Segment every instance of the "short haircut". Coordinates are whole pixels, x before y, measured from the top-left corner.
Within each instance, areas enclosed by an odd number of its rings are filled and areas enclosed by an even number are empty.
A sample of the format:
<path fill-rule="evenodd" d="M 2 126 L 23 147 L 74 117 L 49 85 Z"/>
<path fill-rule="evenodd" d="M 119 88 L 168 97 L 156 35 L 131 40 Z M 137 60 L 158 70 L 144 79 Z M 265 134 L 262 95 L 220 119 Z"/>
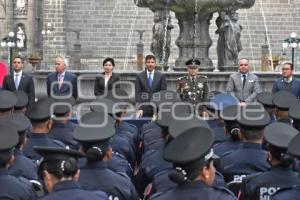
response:
<path fill-rule="evenodd" d="M 294 71 L 294 67 L 292 63 L 288 62 L 284 62 L 282 65 L 282 66 L 287 65 L 289 65 L 292 71 L 293 69 Z"/>
<path fill-rule="evenodd" d="M 250 63 L 250 60 L 247 58 L 240 58 L 238 63 L 240 64 L 240 61 L 243 60 L 247 60 L 248 63 Z"/>
<path fill-rule="evenodd" d="M 115 62 L 113 58 L 108 57 L 106 58 L 105 58 L 103 62 L 103 67 L 107 62 L 111 62 L 114 68 L 115 64 Z"/>
<path fill-rule="evenodd" d="M 156 62 L 156 59 L 154 55 L 147 55 L 145 58 L 145 62 L 147 62 L 147 60 L 154 59 Z"/>
<path fill-rule="evenodd" d="M 61 55 L 59 55 L 55 57 L 55 59 L 59 59 L 63 60 L 64 63 L 67 68 L 68 64 L 68 59 L 67 59 L 63 56 Z"/>
<path fill-rule="evenodd" d="M 263 135 L 263 128 L 255 128 L 255 129 L 253 128 L 249 129 L 242 126 L 240 126 L 241 130 L 241 132 L 244 138 L 249 141 L 255 141 L 261 139 L 262 139 Z"/>
<path fill-rule="evenodd" d="M 14 57 L 13 60 L 17 59 L 17 58 L 21 60 L 22 63 L 24 63 L 24 58 L 19 55 L 18 55 Z"/>

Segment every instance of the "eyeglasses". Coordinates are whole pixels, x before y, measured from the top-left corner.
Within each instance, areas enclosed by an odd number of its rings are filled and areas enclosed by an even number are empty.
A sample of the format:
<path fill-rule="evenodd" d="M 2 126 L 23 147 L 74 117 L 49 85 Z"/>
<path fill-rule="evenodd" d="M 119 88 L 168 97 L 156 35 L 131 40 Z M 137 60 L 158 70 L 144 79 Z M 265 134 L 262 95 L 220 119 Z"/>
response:
<path fill-rule="evenodd" d="M 283 71 L 290 70 L 292 69 L 290 68 L 282 68 L 281 70 Z"/>

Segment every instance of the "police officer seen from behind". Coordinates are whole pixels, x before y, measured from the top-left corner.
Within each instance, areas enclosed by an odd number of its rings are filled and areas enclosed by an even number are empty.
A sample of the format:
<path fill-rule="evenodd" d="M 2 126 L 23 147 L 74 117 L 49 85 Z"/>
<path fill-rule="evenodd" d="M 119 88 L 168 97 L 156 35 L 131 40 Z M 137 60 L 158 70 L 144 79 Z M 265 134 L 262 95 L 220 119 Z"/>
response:
<path fill-rule="evenodd" d="M 14 106 L 17 104 L 17 99 L 16 95 L 12 92 L 4 90 L 0 90 L 0 118 L 6 116 L 10 115 L 13 111 Z"/>
<path fill-rule="evenodd" d="M 107 163 L 112 157 L 111 139 L 115 132 L 113 119 L 105 113 L 101 112 L 91 112 L 93 113 L 88 113 L 82 117 L 81 124 L 75 130 L 74 135 L 74 139 L 80 142 L 82 151 L 86 156 L 86 162 L 85 166 L 81 167 L 81 175 L 79 179 L 79 183 L 84 189 L 91 190 L 102 190 L 108 194 L 110 199 L 129 200 L 138 200 L 139 198 L 133 185 L 128 177 L 117 173 L 108 168 Z"/>
<path fill-rule="evenodd" d="M 300 185 L 298 184 L 296 185 L 291 186 L 283 188 L 282 188 L 276 192 L 273 196 L 272 200 L 300 200 Z M 289 155 L 291 155 L 295 157 L 299 160 L 300 160 L 300 134 L 298 133 L 291 141 L 288 145 L 288 151 Z"/>
<path fill-rule="evenodd" d="M 76 159 L 84 155 L 78 151 L 60 148 L 50 147 L 41 147 L 37 146 L 33 149 L 43 156 L 43 160 L 40 164 L 38 171 L 41 178 L 42 176 L 49 194 L 40 199 L 45 200 L 60 200 L 64 199 L 75 200 L 108 200 L 108 196 L 102 191 L 93 192 L 89 191 L 83 190 L 77 182 L 80 175 L 80 172 L 78 168 Z"/>
<path fill-rule="evenodd" d="M 268 155 L 268 162 L 270 163 L 271 167 L 267 172 L 254 174 L 249 176 L 244 179 L 242 184 L 241 191 L 241 200 L 253 200 L 270 199 L 271 197 L 278 189 L 283 188 L 290 187 L 294 185 L 300 185 L 299 174 L 293 170 L 294 158 L 287 154 L 287 148 L 289 143 L 299 132 L 291 126 L 280 122 L 276 122 L 267 126 L 264 131 L 264 138 L 267 145 Z"/>
<path fill-rule="evenodd" d="M 189 199 L 198 200 L 202 199 L 219 200 L 228 200 L 235 199 L 233 194 L 225 188 L 212 186 L 215 176 L 215 168 L 213 164 L 216 157 L 211 149 L 213 144 L 213 135 L 209 129 L 202 127 L 197 127 L 188 130 L 180 135 L 168 144 L 165 149 L 163 155 L 165 159 L 173 164 L 174 170 L 169 175 L 170 179 L 178 184 L 175 188 L 161 194 L 154 195 L 149 199 L 154 200 L 176 200 Z"/>
<path fill-rule="evenodd" d="M 208 94 L 208 90 L 207 77 L 202 75 L 198 75 L 198 68 L 200 65 L 200 61 L 196 59 L 190 59 L 185 63 L 187 66 L 188 75 L 178 78 L 176 84 L 176 88 L 178 93 L 179 93 L 182 100 L 185 101 L 192 103 L 195 107 L 197 103 L 204 103 L 207 99 Z M 199 106 L 199 111 L 200 115 L 204 115 L 203 111 L 205 111 L 203 106 Z"/>
<path fill-rule="evenodd" d="M 226 182 L 236 181 L 240 181 L 246 176 L 258 172 L 263 172 L 268 170 L 270 166 L 267 162 L 267 152 L 262 149 L 263 135 L 263 131 L 264 127 L 268 125 L 270 121 L 270 117 L 268 113 L 264 110 L 263 106 L 259 105 L 250 105 L 252 104 L 240 107 L 239 113 L 237 121 L 240 127 L 242 144 L 242 148 L 236 150 L 223 156 L 218 163 L 219 170 L 223 175 Z"/>
<path fill-rule="evenodd" d="M 282 77 L 281 77 L 274 82 L 273 85 L 272 92 L 275 93 L 279 91 L 284 90 L 288 91 L 292 93 L 298 98 L 300 97 L 300 80 L 294 76 L 293 75 L 294 67 L 292 63 L 287 62 L 282 65 Z"/>
<path fill-rule="evenodd" d="M 297 102 L 295 103 L 291 106 L 289 110 L 289 114 L 290 118 L 294 119 L 293 120 L 292 125 L 293 123 L 293 127 L 297 129 L 299 132 L 300 130 L 300 102 Z"/>
<path fill-rule="evenodd" d="M 13 176 L 9 175 L 8 170 L 9 166 L 10 166 L 14 159 L 13 150 L 18 142 L 18 134 L 16 128 L 5 125 L 0 125 L 1 134 L 0 135 L 0 192 L 0 199 L 4 199 L 6 200 L 10 199 L 17 200 L 33 200 L 37 199 L 35 195 L 31 184 L 26 179 L 22 178 L 17 178 Z"/>

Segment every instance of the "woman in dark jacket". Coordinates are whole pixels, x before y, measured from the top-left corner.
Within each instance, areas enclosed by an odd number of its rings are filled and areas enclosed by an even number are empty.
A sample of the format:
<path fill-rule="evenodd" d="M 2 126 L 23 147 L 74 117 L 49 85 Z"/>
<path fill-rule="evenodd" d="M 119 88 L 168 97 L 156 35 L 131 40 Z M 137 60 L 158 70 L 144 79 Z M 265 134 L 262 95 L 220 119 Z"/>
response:
<path fill-rule="evenodd" d="M 109 57 L 104 59 L 103 64 L 104 72 L 98 77 L 96 77 L 96 79 L 94 87 L 94 92 L 95 96 L 103 95 L 105 90 L 107 90 L 108 91 L 113 89 L 114 88 L 120 87 L 120 85 L 118 84 L 114 84 L 119 81 L 120 81 L 120 77 L 114 73 L 113 72 L 113 68 L 115 67 L 115 63 L 113 58 L 109 58 Z"/>

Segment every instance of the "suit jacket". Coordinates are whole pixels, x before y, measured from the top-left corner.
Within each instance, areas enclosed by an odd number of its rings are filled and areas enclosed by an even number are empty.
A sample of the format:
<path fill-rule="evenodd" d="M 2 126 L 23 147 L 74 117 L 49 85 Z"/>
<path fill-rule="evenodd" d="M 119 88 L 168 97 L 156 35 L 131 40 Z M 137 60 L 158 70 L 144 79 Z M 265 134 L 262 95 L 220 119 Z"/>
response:
<path fill-rule="evenodd" d="M 275 81 L 272 88 L 272 93 L 275 93 L 282 90 L 286 90 L 291 92 L 292 93 L 297 97 L 299 98 L 300 96 L 300 79 L 297 78 L 293 76 L 293 78 L 291 82 L 289 83 L 284 82 L 283 77 L 280 78 Z"/>
<path fill-rule="evenodd" d="M 248 103 L 250 102 L 254 102 L 256 99 L 257 94 L 261 92 L 260 83 L 259 85 L 258 77 L 252 73 L 248 73 L 246 80 L 246 82 L 244 88 L 243 87 L 242 81 L 241 78 L 241 73 L 237 72 L 236 72 L 229 77 L 229 80 L 227 84 L 227 88 L 226 91 L 229 92 L 241 101 Z"/>
<path fill-rule="evenodd" d="M 28 95 L 28 104 L 31 105 L 35 100 L 35 89 L 33 80 L 32 76 L 22 73 L 22 75 L 19 83 L 18 90 L 23 91 Z M 14 75 L 6 75 L 3 81 L 3 89 L 11 91 L 15 91 L 17 90 L 15 86 L 14 79 Z"/>
<path fill-rule="evenodd" d="M 64 76 L 63 83 L 60 89 L 59 88 L 57 81 L 58 79 L 58 73 L 56 72 L 50 73 L 47 78 L 47 92 L 48 96 L 51 96 L 51 84 L 53 84 L 52 89 L 52 94 L 60 96 L 69 95 L 71 94 L 76 100 L 77 96 L 77 78 L 74 74 L 67 71 L 66 71 Z M 72 86 L 70 89 L 70 85 Z"/>
<path fill-rule="evenodd" d="M 148 83 L 147 71 L 145 70 L 137 75 L 135 83 L 135 94 L 136 102 L 140 103 L 145 102 L 149 102 L 152 96 L 152 94 L 158 92 L 162 90 L 166 90 L 167 89 L 167 85 L 165 77 L 160 71 L 155 70 L 153 76 L 152 87 L 149 86 Z"/>
<path fill-rule="evenodd" d="M 115 83 L 119 81 L 120 81 L 120 76 L 114 73 L 112 73 L 112 75 L 108 81 L 106 87 L 105 86 L 105 80 L 104 73 L 102 73 L 100 77 L 96 77 L 95 83 L 94 86 L 94 92 L 95 96 L 103 95 L 106 88 L 108 91 L 113 89 L 113 85 L 114 85 L 114 87 L 118 88 L 121 86 L 118 84 L 113 84 Z"/>

